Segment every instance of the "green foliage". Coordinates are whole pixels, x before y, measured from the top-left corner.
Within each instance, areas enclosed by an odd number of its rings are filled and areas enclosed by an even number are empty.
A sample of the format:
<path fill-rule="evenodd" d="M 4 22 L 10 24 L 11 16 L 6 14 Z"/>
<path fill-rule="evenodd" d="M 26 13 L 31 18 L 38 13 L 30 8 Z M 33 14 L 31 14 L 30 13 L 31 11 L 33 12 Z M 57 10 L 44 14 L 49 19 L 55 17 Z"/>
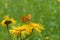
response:
<path fill-rule="evenodd" d="M 17 25 L 21 25 L 22 22 L 21 21 L 20 16 L 23 15 L 27 15 L 29 13 L 33 14 L 32 15 L 32 20 L 31 21 L 39 23 L 45 25 L 45 30 L 41 32 L 41 34 L 39 36 L 35 35 L 35 34 L 28 38 L 30 40 L 46 40 L 45 37 L 48 36 L 50 40 L 59 40 L 60 32 L 60 17 L 59 19 L 60 15 L 60 2 L 59 2 L 56 0 L 0 0 L 0 23 L 2 21 L 4 16 L 6 15 L 10 15 L 9 16 L 14 18 L 17 22 Z M 0 40 L 7 40 L 8 38 L 6 31 L 6 28 L 3 28 L 0 24 Z M 5 8 L 5 4 L 7 1 L 8 4 L 8 8 Z M 38 34 L 37 32 L 36 34 Z"/>

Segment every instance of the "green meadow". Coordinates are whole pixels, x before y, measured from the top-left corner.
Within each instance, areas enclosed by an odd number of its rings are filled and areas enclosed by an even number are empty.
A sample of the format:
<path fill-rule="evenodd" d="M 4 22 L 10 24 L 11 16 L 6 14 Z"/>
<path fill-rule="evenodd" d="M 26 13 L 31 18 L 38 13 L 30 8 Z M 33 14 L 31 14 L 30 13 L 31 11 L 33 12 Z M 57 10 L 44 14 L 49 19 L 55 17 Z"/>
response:
<path fill-rule="evenodd" d="M 44 30 L 41 31 L 41 33 L 36 33 L 38 32 L 33 33 L 31 36 L 26 39 L 27 40 L 60 40 L 60 2 L 57 0 L 0 0 L 0 40 L 8 40 L 8 35 L 6 29 L 7 31 L 6 27 L 2 27 L 1 22 L 3 20 L 4 16 L 8 15 L 16 20 L 16 22 L 15 26 L 18 26 L 24 24 L 21 20 L 20 16 L 21 17 L 22 15 L 26 16 L 29 12 L 32 16 L 30 17 L 32 17 L 31 22 L 33 22 L 38 23 L 44 25 Z M 14 38 L 13 40 L 15 40 Z"/>

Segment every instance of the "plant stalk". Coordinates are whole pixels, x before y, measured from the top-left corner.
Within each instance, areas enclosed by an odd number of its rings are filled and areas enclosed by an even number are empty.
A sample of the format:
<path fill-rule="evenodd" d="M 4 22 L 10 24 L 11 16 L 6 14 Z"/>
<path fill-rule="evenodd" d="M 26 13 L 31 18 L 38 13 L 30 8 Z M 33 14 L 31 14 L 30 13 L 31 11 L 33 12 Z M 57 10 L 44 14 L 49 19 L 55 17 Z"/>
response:
<path fill-rule="evenodd" d="M 11 40 L 11 37 L 9 31 L 8 25 L 7 24 L 7 29 L 9 40 Z"/>

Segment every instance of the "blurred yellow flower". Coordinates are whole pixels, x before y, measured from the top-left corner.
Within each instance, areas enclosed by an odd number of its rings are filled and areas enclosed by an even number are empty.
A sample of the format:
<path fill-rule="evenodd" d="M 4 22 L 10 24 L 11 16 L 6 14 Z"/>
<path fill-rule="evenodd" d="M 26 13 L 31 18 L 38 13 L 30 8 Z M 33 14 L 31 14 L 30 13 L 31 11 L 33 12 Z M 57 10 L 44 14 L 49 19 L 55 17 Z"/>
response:
<path fill-rule="evenodd" d="M 32 31 L 32 27 L 31 30 L 30 28 L 24 32 L 29 35 Z"/>
<path fill-rule="evenodd" d="M 46 40 L 50 39 L 48 38 L 50 37 L 45 37 Z"/>
<path fill-rule="evenodd" d="M 32 27 L 28 27 L 30 26 L 26 24 L 26 25 L 19 26 L 14 28 L 13 30 L 9 30 L 11 34 L 15 34 L 16 35 L 17 34 L 18 36 L 18 32 L 20 34 L 21 32 L 21 35 L 28 34 L 29 35 L 32 31 Z"/>
<path fill-rule="evenodd" d="M 16 33 L 14 32 L 16 31 L 11 29 L 8 31 L 12 34 Z"/>
<path fill-rule="evenodd" d="M 35 23 L 31 23 L 27 24 L 23 24 L 25 25 L 15 27 L 14 30 L 10 30 L 10 33 L 12 33 L 16 35 L 20 34 L 21 32 L 21 36 L 24 36 L 25 34 L 30 35 L 33 31 L 34 29 L 39 32 L 41 32 L 41 29 L 45 29 L 43 27 L 43 25 Z"/>
<path fill-rule="evenodd" d="M 15 29 L 18 31 L 24 31 L 25 29 L 25 27 L 21 27 L 19 26 Z"/>
<path fill-rule="evenodd" d="M 15 20 L 11 18 L 10 20 L 9 16 L 5 16 L 3 21 L 1 23 L 2 27 L 3 26 L 13 23 L 11 24 L 15 24 L 17 22 Z"/>
<path fill-rule="evenodd" d="M 44 29 L 43 25 L 31 22 L 30 24 L 29 22 L 30 27 L 31 27 L 36 30 L 36 31 L 41 32 L 41 29 Z"/>
<path fill-rule="evenodd" d="M 23 31 L 21 32 L 25 33 L 29 34 L 30 33 L 32 29 L 33 28 L 29 27 L 29 25 L 25 24 L 27 25 L 22 25 L 21 27 L 17 27 L 16 30 L 19 31 Z"/>
<path fill-rule="evenodd" d="M 20 32 L 13 29 L 14 30 L 10 29 L 9 31 L 11 35 L 13 35 L 17 36 Z"/>
<path fill-rule="evenodd" d="M 60 0 L 56 0 L 59 2 L 60 2 Z"/>
<path fill-rule="evenodd" d="M 29 30 L 22 31 L 21 34 L 23 36 L 25 36 L 25 34 L 30 35 L 31 32 L 32 34 L 32 30 L 29 29 Z"/>

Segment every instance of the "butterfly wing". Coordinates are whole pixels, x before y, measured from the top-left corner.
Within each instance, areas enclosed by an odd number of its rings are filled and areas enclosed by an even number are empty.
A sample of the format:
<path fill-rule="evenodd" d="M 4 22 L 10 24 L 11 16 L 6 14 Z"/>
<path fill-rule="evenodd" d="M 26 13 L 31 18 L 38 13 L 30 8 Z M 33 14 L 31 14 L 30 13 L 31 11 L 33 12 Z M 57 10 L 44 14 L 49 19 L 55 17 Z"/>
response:
<path fill-rule="evenodd" d="M 26 22 L 31 20 L 31 14 L 29 14 L 25 17 L 26 16 L 21 16 L 21 18 L 22 22 Z"/>
<path fill-rule="evenodd" d="M 23 16 L 21 16 L 21 18 L 22 22 L 26 22 L 27 20 L 27 18 Z"/>
<path fill-rule="evenodd" d="M 25 17 L 29 20 L 31 20 L 31 14 L 29 14 Z"/>
<path fill-rule="evenodd" d="M 23 16 L 21 16 L 22 23 L 23 22 L 25 21 L 25 17 Z"/>

